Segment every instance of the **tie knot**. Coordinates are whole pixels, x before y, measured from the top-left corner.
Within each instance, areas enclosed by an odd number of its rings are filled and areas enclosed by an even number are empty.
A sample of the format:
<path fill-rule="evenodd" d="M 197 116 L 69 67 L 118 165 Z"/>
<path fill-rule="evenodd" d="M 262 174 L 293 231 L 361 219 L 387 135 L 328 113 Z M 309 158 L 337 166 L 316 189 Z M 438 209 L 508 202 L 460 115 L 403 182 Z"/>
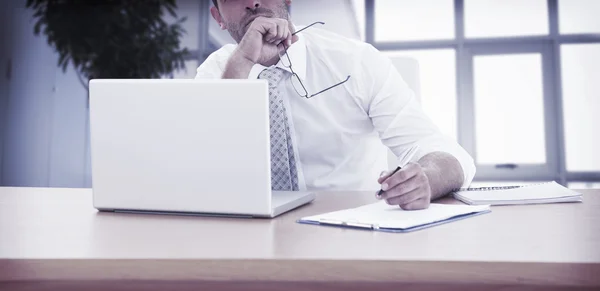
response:
<path fill-rule="evenodd" d="M 271 87 L 276 87 L 281 80 L 282 80 L 284 76 L 285 70 L 282 69 L 277 67 L 272 67 L 262 71 L 259 75 L 259 79 L 264 79 L 268 80 L 270 88 Z"/>

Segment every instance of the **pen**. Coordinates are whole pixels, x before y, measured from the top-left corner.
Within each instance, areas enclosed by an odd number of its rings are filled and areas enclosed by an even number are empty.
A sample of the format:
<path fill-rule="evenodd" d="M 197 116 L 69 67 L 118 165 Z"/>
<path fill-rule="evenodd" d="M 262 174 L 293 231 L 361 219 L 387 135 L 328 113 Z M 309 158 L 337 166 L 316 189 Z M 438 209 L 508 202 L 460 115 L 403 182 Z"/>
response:
<path fill-rule="evenodd" d="M 415 146 L 409 149 L 409 150 L 402 160 L 406 161 L 410 161 L 414 156 L 414 155 L 417 151 L 418 146 Z M 398 166 L 388 177 L 393 175 L 397 172 L 403 168 L 400 166 Z M 376 196 L 380 197 L 384 192 L 384 191 L 380 189 Z"/>

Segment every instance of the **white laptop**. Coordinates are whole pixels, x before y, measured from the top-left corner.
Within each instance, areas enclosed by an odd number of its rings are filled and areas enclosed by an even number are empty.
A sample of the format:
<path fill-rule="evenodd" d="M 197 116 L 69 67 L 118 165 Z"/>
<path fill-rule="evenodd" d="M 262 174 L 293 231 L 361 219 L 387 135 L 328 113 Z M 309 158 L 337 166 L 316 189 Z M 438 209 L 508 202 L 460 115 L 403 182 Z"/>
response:
<path fill-rule="evenodd" d="M 316 197 L 313 193 L 305 191 L 271 191 L 270 168 L 270 145 L 268 87 L 266 80 L 107 80 L 95 79 L 90 82 L 90 117 L 93 199 L 94 207 L 101 211 L 195 215 L 216 215 L 250 217 L 274 217 L 312 201 Z"/>

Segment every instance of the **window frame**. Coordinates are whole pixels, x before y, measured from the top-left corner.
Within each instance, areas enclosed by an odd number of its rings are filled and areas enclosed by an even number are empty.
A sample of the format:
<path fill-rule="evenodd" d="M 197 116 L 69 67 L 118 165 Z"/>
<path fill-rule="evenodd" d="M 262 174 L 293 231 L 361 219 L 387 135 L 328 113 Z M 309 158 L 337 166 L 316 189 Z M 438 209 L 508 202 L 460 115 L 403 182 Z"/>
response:
<path fill-rule="evenodd" d="M 196 60 L 198 65 L 203 63 L 210 54 L 217 49 L 212 46 L 209 35 L 209 29 L 210 13 L 211 1 L 200 1 L 200 7 L 198 12 L 199 17 L 198 38 L 198 48 L 194 50 L 188 50 L 188 54 L 184 57 L 184 61 L 189 61 Z M 193 68 L 194 70 L 197 68 Z"/>
<path fill-rule="evenodd" d="M 465 85 L 463 95 L 463 104 L 469 108 L 462 119 L 463 123 L 458 126 L 466 133 L 473 133 L 468 138 L 463 136 L 464 148 L 474 157 L 477 168 L 477 175 L 479 180 L 501 180 L 505 179 L 514 180 L 522 179 L 529 180 L 554 180 L 559 178 L 557 174 L 558 166 L 557 156 L 553 154 L 558 151 L 556 147 L 558 140 L 554 129 L 557 127 L 555 118 L 552 118 L 556 109 L 554 94 L 551 84 L 554 78 L 553 74 L 553 60 L 551 54 L 551 46 L 547 44 L 531 44 L 509 45 L 502 46 L 486 44 L 476 44 L 464 49 L 465 70 L 461 72 L 464 77 Z M 527 164 L 517 164 L 517 168 L 503 168 L 499 165 L 479 164 L 476 159 L 477 153 L 475 119 L 474 68 L 474 56 L 510 55 L 536 53 L 541 54 L 542 64 L 542 87 L 544 110 L 543 109 L 544 119 L 543 123 L 545 132 L 546 163 L 533 165 Z"/>
<path fill-rule="evenodd" d="M 374 38 L 375 34 L 375 0 L 365 0 L 365 41 L 380 50 L 418 50 L 451 48 L 456 50 L 456 71 L 458 142 L 474 157 L 475 132 L 474 127 L 468 123 L 473 122 L 474 110 L 472 94 L 468 97 L 473 85 L 468 82 L 472 77 L 473 73 L 472 60 L 473 52 L 491 52 L 491 47 L 497 47 L 501 51 L 517 50 L 528 47 L 542 47 L 544 72 L 543 71 L 544 89 L 544 111 L 546 131 L 547 164 L 550 171 L 538 172 L 534 167 L 524 171 L 499 172 L 486 170 L 486 167 L 480 167 L 473 181 L 508 181 L 516 179 L 525 181 L 542 180 L 554 180 L 561 184 L 566 186 L 568 182 L 600 182 L 600 171 L 594 172 L 567 172 L 566 167 L 566 160 L 563 119 L 562 86 L 560 46 L 564 44 L 600 43 L 600 34 L 559 34 L 559 19 L 558 0 L 548 0 L 548 13 L 549 35 L 538 36 L 497 37 L 485 38 L 465 38 L 464 15 L 464 0 L 454 0 L 455 40 L 425 41 L 376 42 Z"/>

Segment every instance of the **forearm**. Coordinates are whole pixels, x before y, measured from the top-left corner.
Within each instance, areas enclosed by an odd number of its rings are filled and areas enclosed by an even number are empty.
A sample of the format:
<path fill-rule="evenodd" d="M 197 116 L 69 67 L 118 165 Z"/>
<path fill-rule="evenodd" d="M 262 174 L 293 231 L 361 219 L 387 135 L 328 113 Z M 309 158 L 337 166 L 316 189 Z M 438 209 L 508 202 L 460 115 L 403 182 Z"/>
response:
<path fill-rule="evenodd" d="M 242 54 L 234 53 L 229 59 L 225 68 L 222 78 L 225 79 L 244 79 L 248 78 L 248 76 L 254 64 L 253 62 L 246 58 Z"/>
<path fill-rule="evenodd" d="M 424 156 L 418 161 L 429 181 L 431 192 L 431 201 L 449 194 L 454 189 L 461 187 L 464 179 L 464 174 L 459 161 L 453 156 L 444 152 L 433 152 Z"/>

